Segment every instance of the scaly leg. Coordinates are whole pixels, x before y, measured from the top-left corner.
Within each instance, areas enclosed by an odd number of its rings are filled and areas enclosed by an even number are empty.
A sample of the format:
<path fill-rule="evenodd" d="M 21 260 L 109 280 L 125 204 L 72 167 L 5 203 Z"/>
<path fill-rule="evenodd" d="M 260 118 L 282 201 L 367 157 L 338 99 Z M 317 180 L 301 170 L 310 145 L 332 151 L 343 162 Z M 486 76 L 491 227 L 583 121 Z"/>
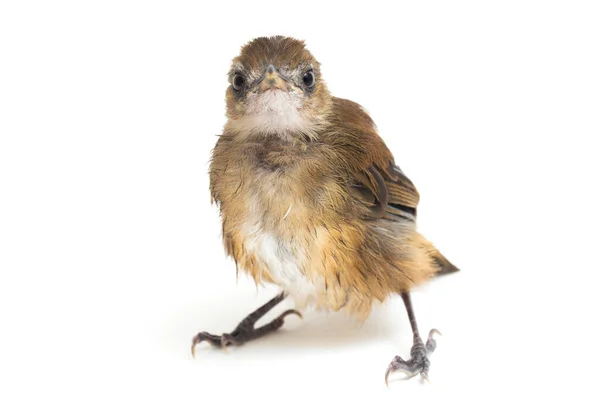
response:
<path fill-rule="evenodd" d="M 198 333 L 193 339 L 191 349 L 192 354 L 195 358 L 195 351 L 196 345 L 204 341 L 207 341 L 214 346 L 224 349 L 229 345 L 241 345 L 252 340 L 259 338 L 269 333 L 274 332 L 280 328 L 284 323 L 284 318 L 288 315 L 295 314 L 302 318 L 302 316 L 298 311 L 291 309 L 285 311 L 278 317 L 269 323 L 258 328 L 253 327 L 257 321 L 278 304 L 285 299 L 286 295 L 283 291 L 282 293 L 278 295 L 243 319 L 233 331 L 229 334 L 225 333 L 219 336 L 204 332 Z"/>
<path fill-rule="evenodd" d="M 404 302 L 408 315 L 413 333 L 413 345 L 410 352 L 411 358 L 406 361 L 399 356 L 394 357 L 386 370 L 385 379 L 387 385 L 389 376 L 392 372 L 399 371 L 403 372 L 407 375 L 406 379 L 410 379 L 420 373 L 423 380 L 428 380 L 428 374 L 430 363 L 428 357 L 436 349 L 436 342 L 433 336 L 435 334 L 441 335 L 437 329 L 432 329 L 429 333 L 427 342 L 424 345 L 420 336 L 417 325 L 416 320 L 409 293 L 402 293 L 402 298 Z"/>

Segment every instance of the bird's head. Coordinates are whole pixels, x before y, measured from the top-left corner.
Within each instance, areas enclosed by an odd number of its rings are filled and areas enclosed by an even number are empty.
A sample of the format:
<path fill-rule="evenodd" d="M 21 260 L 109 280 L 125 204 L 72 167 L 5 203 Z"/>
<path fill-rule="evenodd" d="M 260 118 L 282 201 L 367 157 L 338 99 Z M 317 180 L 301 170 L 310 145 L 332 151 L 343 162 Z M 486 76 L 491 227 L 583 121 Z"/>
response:
<path fill-rule="evenodd" d="M 281 36 L 256 38 L 243 46 L 239 55 L 234 58 L 229 73 L 229 86 L 227 90 L 227 129 L 244 134 L 277 134 L 288 138 L 297 135 L 313 139 L 326 123 L 329 110 L 331 106 L 331 97 L 321 76 L 318 62 L 306 48 L 303 41 Z"/>

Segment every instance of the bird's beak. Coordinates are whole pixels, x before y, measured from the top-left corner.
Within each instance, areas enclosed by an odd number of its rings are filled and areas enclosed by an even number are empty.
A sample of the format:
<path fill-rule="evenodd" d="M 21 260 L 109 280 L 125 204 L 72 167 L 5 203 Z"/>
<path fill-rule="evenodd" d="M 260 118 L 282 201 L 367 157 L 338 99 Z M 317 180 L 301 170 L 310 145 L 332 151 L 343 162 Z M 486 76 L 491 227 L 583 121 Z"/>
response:
<path fill-rule="evenodd" d="M 269 65 L 265 72 L 265 74 L 262 80 L 259 85 L 259 90 L 261 93 L 267 90 L 274 89 L 287 90 L 285 81 L 273 65 Z"/>

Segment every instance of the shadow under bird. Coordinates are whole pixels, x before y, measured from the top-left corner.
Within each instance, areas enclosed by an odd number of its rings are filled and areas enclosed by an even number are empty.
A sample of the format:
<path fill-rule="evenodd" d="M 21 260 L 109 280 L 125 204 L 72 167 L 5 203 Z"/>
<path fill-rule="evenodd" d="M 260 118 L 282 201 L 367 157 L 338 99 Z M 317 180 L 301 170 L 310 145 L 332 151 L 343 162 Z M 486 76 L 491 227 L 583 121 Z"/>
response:
<path fill-rule="evenodd" d="M 414 337 L 409 360 L 394 356 L 385 373 L 386 385 L 390 372 L 401 371 L 411 377 L 419 374 L 427 380 L 430 355 L 436 347 L 434 336 L 438 331 L 432 328 L 424 344 L 419 332 L 410 296 L 411 289 L 437 276 L 458 271 L 415 227 L 419 194 L 413 183 L 396 164 L 393 156 L 380 136 L 372 119 L 359 104 L 331 95 L 321 74 L 320 65 L 300 40 L 281 36 L 256 38 L 243 46 L 239 55 L 233 59 L 226 96 L 227 121 L 213 151 L 210 167 L 210 193 L 220 212 L 225 252 L 234 259 L 238 269 L 252 276 L 257 283 L 273 283 L 282 289 L 281 293 L 248 316 L 230 333 L 219 335 L 202 332 L 193 337 L 192 354 L 198 343 L 205 341 L 217 347 L 242 344 L 275 331 L 283 325 L 285 317 L 309 307 L 344 312 L 362 321 L 369 315 L 373 304 L 398 294 L 404 301 Z M 295 310 L 287 310 L 272 321 L 257 328 L 255 322 L 289 295 L 295 302 Z"/>

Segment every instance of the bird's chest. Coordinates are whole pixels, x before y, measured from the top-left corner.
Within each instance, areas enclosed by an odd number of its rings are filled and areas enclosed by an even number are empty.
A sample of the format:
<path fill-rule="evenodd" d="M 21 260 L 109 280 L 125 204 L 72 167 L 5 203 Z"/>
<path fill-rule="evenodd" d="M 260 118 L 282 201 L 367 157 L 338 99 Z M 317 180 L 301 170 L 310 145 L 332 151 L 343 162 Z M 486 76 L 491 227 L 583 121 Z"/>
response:
<path fill-rule="evenodd" d="M 257 261 L 259 275 L 267 275 L 271 281 L 286 291 L 298 302 L 304 305 L 315 301 L 324 288 L 319 278 L 312 280 L 307 274 L 306 268 L 308 248 L 294 240 L 289 241 L 272 232 L 261 229 L 256 225 L 250 224 L 248 228 L 259 228 L 257 231 L 246 231 L 245 244 L 247 250 Z"/>
<path fill-rule="evenodd" d="M 231 182 L 227 186 L 238 188 L 234 197 L 229 200 L 233 203 L 239 203 L 240 207 L 239 213 L 242 217 L 238 224 L 246 226 L 254 226 L 258 232 L 272 235 L 279 239 L 291 239 L 296 236 L 298 230 L 304 230 L 314 223 L 315 207 L 323 193 L 323 178 L 316 179 L 314 172 L 315 168 L 311 168 L 310 157 L 311 153 L 295 147 L 285 146 L 276 146 L 272 144 L 252 148 L 251 152 L 246 152 L 247 158 L 243 164 L 233 170 L 229 178 Z"/>
<path fill-rule="evenodd" d="M 313 215 L 315 198 L 314 192 L 307 188 L 309 177 L 304 174 L 301 166 L 293 165 L 288 160 L 282 165 L 278 165 L 271 160 L 278 160 L 278 154 L 272 154 L 268 160 L 259 157 L 238 171 L 237 195 L 231 198 L 230 218 L 227 218 L 228 224 L 225 229 L 236 232 L 235 237 L 239 238 L 247 263 L 238 263 L 243 268 L 252 268 L 252 275 L 265 278 L 279 285 L 300 303 L 309 303 L 319 295 L 324 286 L 318 277 L 310 277 L 310 269 L 311 257 L 315 250 L 315 240 L 311 234 L 317 221 Z"/>
<path fill-rule="evenodd" d="M 269 276 L 271 280 L 287 291 L 300 302 L 307 301 L 318 295 L 322 285 L 309 278 L 307 271 L 310 267 L 310 256 L 314 249 L 314 241 L 309 234 L 311 223 L 309 211 L 310 204 L 294 186 L 289 178 L 278 173 L 261 171 L 262 178 L 248 189 L 249 196 L 245 197 L 243 218 L 239 225 L 245 248 L 257 262 L 260 272 Z"/>

